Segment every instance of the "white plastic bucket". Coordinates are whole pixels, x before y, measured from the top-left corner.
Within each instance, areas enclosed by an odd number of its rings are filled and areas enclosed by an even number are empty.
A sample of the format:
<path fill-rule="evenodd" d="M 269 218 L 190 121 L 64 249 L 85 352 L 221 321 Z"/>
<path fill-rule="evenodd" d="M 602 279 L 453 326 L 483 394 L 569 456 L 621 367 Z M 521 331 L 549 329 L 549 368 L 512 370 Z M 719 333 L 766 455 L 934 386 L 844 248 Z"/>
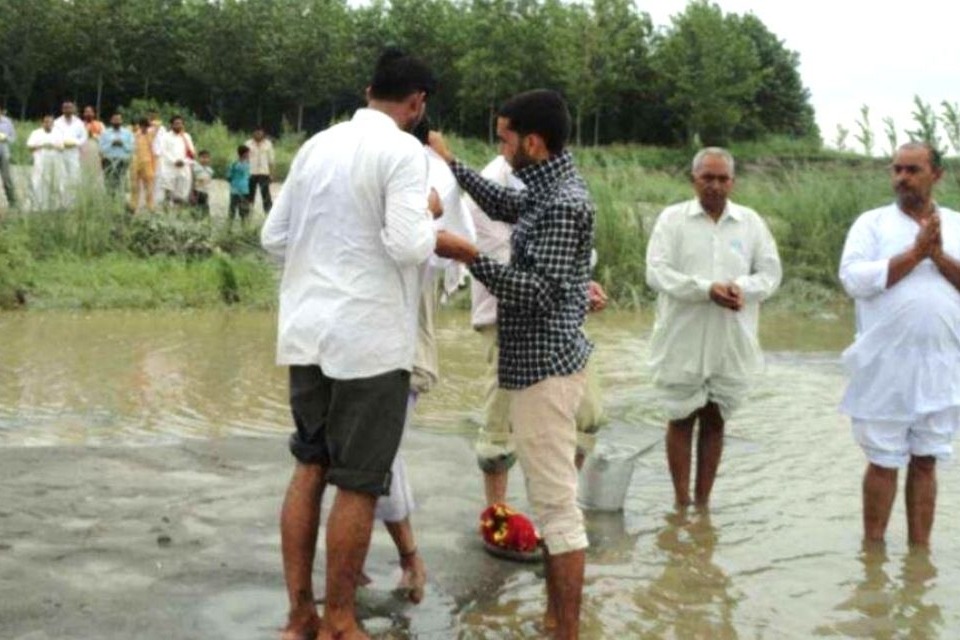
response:
<path fill-rule="evenodd" d="M 596 448 L 585 460 L 578 479 L 578 503 L 582 509 L 594 511 L 622 511 L 635 466 L 637 457 L 643 452 L 638 448 L 618 445 L 598 444 Z"/>

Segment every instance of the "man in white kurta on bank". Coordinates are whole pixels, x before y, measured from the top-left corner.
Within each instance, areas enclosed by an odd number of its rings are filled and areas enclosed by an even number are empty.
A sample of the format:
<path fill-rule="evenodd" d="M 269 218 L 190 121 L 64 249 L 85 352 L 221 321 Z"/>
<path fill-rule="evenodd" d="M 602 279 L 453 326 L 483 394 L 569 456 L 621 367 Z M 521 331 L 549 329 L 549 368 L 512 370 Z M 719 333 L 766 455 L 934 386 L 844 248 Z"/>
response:
<path fill-rule="evenodd" d="M 81 183 L 81 150 L 88 139 L 88 134 L 85 124 L 82 119 L 76 116 L 76 108 L 73 102 L 68 101 L 61 104 L 62 115 L 54 120 L 53 129 L 62 141 L 62 153 L 63 175 L 62 194 L 64 206 L 70 207 L 76 202 L 77 192 Z"/>
<path fill-rule="evenodd" d="M 777 291 L 782 273 L 777 247 L 765 221 L 754 211 L 728 200 L 734 184 L 735 159 L 724 149 L 712 147 L 697 152 L 692 164 L 692 181 L 697 198 L 668 207 L 659 215 L 647 248 L 646 281 L 658 294 L 656 320 L 651 341 L 651 368 L 659 399 L 667 416 L 666 453 L 678 506 L 707 506 L 722 454 L 725 423 L 745 398 L 751 377 L 761 369 L 763 361 L 757 334 L 760 303 Z M 691 502 L 690 484 L 693 429 L 699 421 L 694 496 Z"/>
<path fill-rule="evenodd" d="M 33 158 L 33 165 L 31 175 L 32 206 L 36 210 L 49 210 L 59 208 L 62 204 L 63 176 L 64 172 L 63 157 L 63 141 L 60 135 L 54 128 L 54 118 L 48 115 L 43 117 L 42 126 L 30 133 L 26 145 Z"/>
<path fill-rule="evenodd" d="M 160 153 L 160 158 L 158 179 L 164 195 L 164 202 L 169 205 L 182 206 L 188 202 L 192 183 L 192 166 L 197 156 L 192 138 L 185 130 L 184 118 L 175 114 L 170 120 L 170 129 L 156 140 Z"/>
<path fill-rule="evenodd" d="M 368 91 L 368 108 L 358 110 L 352 119 L 315 135 L 297 152 L 287 178 L 260 234 L 264 248 L 283 261 L 278 328 L 278 364 L 289 366 L 291 407 L 296 428 L 289 445 L 297 463 L 281 511 L 281 542 L 290 609 L 284 640 L 368 639 L 355 620 L 355 593 L 369 546 L 376 500 L 390 491 L 392 465 L 402 438 L 414 359 L 421 266 L 440 245 L 427 202 L 427 166 L 422 145 L 408 133 L 422 117 L 436 81 L 428 68 L 416 59 L 392 50 L 380 58 Z M 312 574 L 323 489 L 329 483 L 338 489 L 326 526 L 326 588 L 323 620 L 317 615 Z"/>
<path fill-rule="evenodd" d="M 862 488 L 864 538 L 869 544 L 883 541 L 897 490 L 898 469 L 907 466 L 906 505 L 909 544 L 928 546 L 936 504 L 936 460 L 952 456 L 952 440 L 960 423 L 960 253 L 960 214 L 935 203 L 932 190 L 944 173 L 939 152 L 924 143 L 910 143 L 899 148 L 891 166 L 891 178 L 897 202 L 862 214 L 851 228 L 844 247 L 839 274 L 846 292 L 856 300 L 856 342 L 842 354 L 850 379 L 840 410 L 851 418 L 853 434 L 868 460 Z"/>

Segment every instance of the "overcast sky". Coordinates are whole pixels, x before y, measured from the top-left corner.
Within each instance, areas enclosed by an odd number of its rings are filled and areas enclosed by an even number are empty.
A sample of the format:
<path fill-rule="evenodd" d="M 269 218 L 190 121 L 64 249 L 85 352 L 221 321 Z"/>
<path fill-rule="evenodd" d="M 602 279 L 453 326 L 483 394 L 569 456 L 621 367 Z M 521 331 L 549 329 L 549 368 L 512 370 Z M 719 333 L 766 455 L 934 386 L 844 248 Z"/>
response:
<path fill-rule="evenodd" d="M 851 130 L 848 144 L 856 144 L 853 134 L 861 105 L 868 104 L 878 146 L 886 146 L 881 118 L 892 117 L 900 130 L 912 127 L 913 98 L 915 94 L 939 107 L 941 101 L 960 102 L 960 3 L 953 0 L 912 0 L 908 2 L 891 3 L 860 0 L 808 0 L 799 3 L 782 0 L 717 0 L 717 4 L 727 13 L 753 13 L 791 49 L 800 53 L 802 80 L 811 92 L 812 101 L 824 141 L 832 146 L 839 123 Z M 637 0 L 638 8 L 649 13 L 656 26 L 669 25 L 671 16 L 684 11 L 688 0 Z"/>

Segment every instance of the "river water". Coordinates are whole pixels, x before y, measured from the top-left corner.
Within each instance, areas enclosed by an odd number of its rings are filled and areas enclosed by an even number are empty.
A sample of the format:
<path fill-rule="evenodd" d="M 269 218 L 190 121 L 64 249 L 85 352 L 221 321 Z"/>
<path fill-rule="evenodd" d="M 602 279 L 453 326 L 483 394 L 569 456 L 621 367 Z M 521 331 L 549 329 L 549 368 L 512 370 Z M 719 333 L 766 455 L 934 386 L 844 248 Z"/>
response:
<path fill-rule="evenodd" d="M 768 366 L 745 407 L 731 422 L 711 513 L 676 513 L 662 446 L 662 425 L 654 406 L 645 362 L 651 319 L 647 314 L 607 313 L 591 319 L 587 330 L 598 346 L 595 358 L 609 420 L 601 440 L 652 448 L 637 465 L 624 514 L 591 514 L 588 519 L 591 541 L 584 600 L 584 638 L 960 638 L 960 498 L 960 472 L 954 464 L 941 466 L 938 516 L 930 555 L 906 549 L 902 490 L 891 522 L 886 551 L 861 549 L 859 486 L 864 461 L 836 407 L 845 383 L 837 355 L 851 339 L 852 317 L 843 313 L 814 319 L 770 313 L 763 318 L 762 335 Z M 0 313 L 0 446 L 155 444 L 194 438 L 278 434 L 290 430 L 283 371 L 273 366 L 274 316 L 268 312 L 202 312 Z M 416 428 L 439 434 L 470 435 L 478 425 L 484 357 L 464 313 L 444 310 L 438 323 L 443 382 L 419 404 Z M 461 609 L 457 622 L 459 638 L 533 638 L 543 603 L 542 582 L 529 572 L 519 574 L 483 601 Z"/>

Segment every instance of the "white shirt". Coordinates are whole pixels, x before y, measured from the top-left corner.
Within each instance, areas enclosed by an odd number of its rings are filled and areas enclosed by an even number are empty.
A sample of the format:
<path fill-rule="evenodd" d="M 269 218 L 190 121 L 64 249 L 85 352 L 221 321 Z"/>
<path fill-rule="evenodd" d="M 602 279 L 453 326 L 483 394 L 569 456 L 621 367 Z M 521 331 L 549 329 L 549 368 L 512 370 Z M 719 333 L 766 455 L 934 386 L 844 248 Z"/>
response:
<path fill-rule="evenodd" d="M 397 369 L 411 370 L 414 355 L 420 267 L 434 251 L 437 236 L 427 208 L 427 174 L 423 146 L 412 136 L 401 131 L 392 119 L 377 110 L 359 109 L 351 120 L 334 126 L 312 137 L 297 153 L 288 176 L 261 232 L 263 248 L 284 261 L 280 298 L 277 362 L 282 365 L 319 365 L 327 376 L 340 379 L 369 377 Z"/>
<path fill-rule="evenodd" d="M 760 302 L 774 293 L 780 284 L 782 273 L 776 244 L 765 222 L 755 211 L 728 201 L 725 211 L 716 223 L 707 215 L 697 199 L 667 207 L 658 218 L 647 248 L 646 281 L 658 294 L 656 323 L 652 334 L 650 363 L 656 382 L 685 384 L 700 382 L 713 375 L 742 380 L 762 367 L 763 359 L 757 336 Z M 709 291 L 713 283 L 731 281 L 742 288 L 745 302 L 740 312 L 723 308 L 710 300 Z"/>
<path fill-rule="evenodd" d="M 159 145 L 163 171 L 177 172 L 189 174 L 195 153 L 192 137 L 185 131 L 178 134 L 171 130 L 162 135 Z M 177 162 L 185 163 L 182 167 L 176 167 Z"/>
<path fill-rule="evenodd" d="M 499 262 L 507 264 L 510 260 L 512 224 L 491 220 L 468 195 L 464 194 L 463 201 L 472 218 L 476 230 L 477 248 L 482 254 L 487 255 Z M 471 285 L 471 319 L 473 327 L 478 329 L 483 327 L 496 325 L 497 316 L 497 298 L 474 278 Z M 482 171 L 480 175 L 501 185 L 517 189 L 524 189 L 525 185 L 513 175 L 512 169 L 503 156 L 496 156 Z"/>
<path fill-rule="evenodd" d="M 53 131 L 58 133 L 64 144 L 65 150 L 70 151 L 76 150 L 79 154 L 79 148 L 88 140 L 88 133 L 84 122 L 79 118 L 75 116 L 68 120 L 62 115 L 54 120 Z"/>
<path fill-rule="evenodd" d="M 425 147 L 428 165 L 428 189 L 436 189 L 443 208 L 443 215 L 435 221 L 435 227 L 439 230 L 445 230 L 476 243 L 476 232 L 473 221 L 464 204 L 459 186 L 448 164 L 429 147 Z M 429 264 L 435 269 L 444 271 L 444 292 L 449 294 L 456 290 L 466 271 L 466 267 L 461 263 L 436 256 L 432 256 Z"/>
<path fill-rule="evenodd" d="M 62 162 L 63 140 L 59 133 L 55 129 L 48 132 L 41 127 L 31 132 L 26 144 L 33 154 L 33 174 L 35 182 L 45 176 L 49 171 L 58 169 Z M 45 148 L 48 143 L 53 148 Z"/>
<path fill-rule="evenodd" d="M 850 376 L 850 383 L 841 404 L 841 410 L 848 415 L 861 419 L 912 421 L 923 415 L 960 405 L 960 294 L 939 271 L 930 259 L 925 259 L 891 288 L 886 287 L 890 258 L 913 246 L 920 226 L 895 204 L 862 213 L 848 233 L 842 256 L 839 275 L 845 291 L 856 300 L 857 332 L 854 344 L 844 352 L 843 359 Z M 960 258 L 960 213 L 938 206 L 944 252 L 956 259 Z"/>
<path fill-rule="evenodd" d="M 244 143 L 250 150 L 250 171 L 251 175 L 270 175 L 270 169 L 274 162 L 274 149 L 271 141 L 265 137 L 258 145 L 257 141 L 251 138 Z"/>

